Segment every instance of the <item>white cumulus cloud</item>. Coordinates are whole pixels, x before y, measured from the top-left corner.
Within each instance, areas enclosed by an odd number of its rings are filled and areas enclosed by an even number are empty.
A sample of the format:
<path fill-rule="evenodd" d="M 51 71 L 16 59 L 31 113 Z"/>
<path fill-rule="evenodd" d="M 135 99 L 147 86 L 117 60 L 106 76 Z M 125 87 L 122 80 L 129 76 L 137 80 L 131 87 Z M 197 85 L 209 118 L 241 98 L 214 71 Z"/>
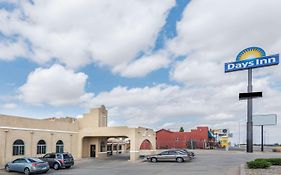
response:
<path fill-rule="evenodd" d="M 164 52 L 160 52 L 149 55 L 145 55 L 139 59 L 129 64 L 123 66 L 117 67 L 114 71 L 120 72 L 122 76 L 127 77 L 143 77 L 147 75 L 149 73 L 155 70 L 157 70 L 164 67 L 168 67 L 172 60 L 169 58 L 171 57 L 168 53 Z"/>
<path fill-rule="evenodd" d="M 242 50 L 247 47 L 254 46 L 258 46 L 264 48 L 267 54 L 277 53 L 281 53 L 281 36 L 278 34 L 281 27 L 281 22 L 278 18 L 281 14 L 279 8 L 281 2 L 274 0 L 262 0 L 248 1 L 238 0 L 234 1 L 228 0 L 223 1 L 219 0 L 210 1 L 206 0 L 197 0 L 190 2 L 183 14 L 183 19 L 177 25 L 177 36 L 167 44 L 170 50 L 177 55 L 187 55 L 186 59 L 178 62 L 171 73 L 171 77 L 177 81 L 189 84 L 204 85 L 220 85 L 221 83 L 236 82 L 240 82 L 242 73 L 234 73 L 240 76 L 230 75 L 225 76 L 223 72 L 225 62 L 235 61 L 236 55 Z M 280 69 L 274 68 L 269 71 L 281 74 Z M 266 67 L 263 72 L 268 72 Z M 267 13 L 261 13 L 262 11 Z"/>
<path fill-rule="evenodd" d="M 1 108 L 9 110 L 14 109 L 18 106 L 17 104 L 13 103 L 6 103 L 2 105 Z"/>
<path fill-rule="evenodd" d="M 92 97 L 92 93 L 88 93 L 84 92 L 86 81 L 88 77 L 85 73 L 75 73 L 74 71 L 67 69 L 60 65 L 55 64 L 49 68 L 38 68 L 34 71 L 29 74 L 26 83 L 19 88 L 19 94 L 20 92 L 19 98 L 25 102 L 37 105 L 43 104 L 47 104 L 55 106 L 68 105 L 79 104 L 84 102 L 88 100 Z"/>
<path fill-rule="evenodd" d="M 148 0 L 124 0 L 120 1 L 110 0 L 84 0 L 80 1 L 72 0 L 34 0 L 33 4 L 27 1 L 18 1 L 16 9 L 12 11 L 0 10 L 0 30 L 4 35 L 9 37 L 15 35 L 29 41 L 27 50 L 29 54 L 28 57 L 39 63 L 44 63 L 54 59 L 67 66 L 73 68 L 77 68 L 84 66 L 93 62 L 100 65 L 109 67 L 117 73 L 133 76 L 129 69 L 125 74 L 118 68 L 125 65 L 134 67 L 139 61 L 138 59 L 135 64 L 134 61 L 141 52 L 145 53 L 150 52 L 153 47 L 159 31 L 165 23 L 165 19 L 168 13 L 169 9 L 175 5 L 175 0 L 156 0 L 152 1 Z M 146 73 L 162 66 L 166 66 L 161 59 L 161 63 L 146 69 L 142 68 Z M 139 77 L 139 72 L 134 74 Z"/>

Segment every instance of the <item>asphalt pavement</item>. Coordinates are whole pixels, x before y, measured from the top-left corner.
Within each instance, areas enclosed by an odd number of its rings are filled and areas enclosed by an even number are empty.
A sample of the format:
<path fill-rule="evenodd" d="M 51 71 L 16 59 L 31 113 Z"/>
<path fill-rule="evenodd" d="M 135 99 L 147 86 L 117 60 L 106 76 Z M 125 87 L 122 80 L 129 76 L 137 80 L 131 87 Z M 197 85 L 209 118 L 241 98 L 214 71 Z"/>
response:
<path fill-rule="evenodd" d="M 139 161 L 135 162 L 128 161 L 128 155 L 115 155 L 110 158 L 102 160 L 100 159 L 83 159 L 76 162 L 75 166 L 69 169 L 62 169 L 57 171 L 51 170 L 46 174 L 59 175 L 127 175 L 171 175 L 175 174 L 180 175 L 239 175 L 240 169 L 239 170 L 240 165 L 248 161 L 253 159 L 258 158 L 281 157 L 281 153 L 266 152 L 264 153 L 259 152 L 253 153 L 247 153 L 239 151 L 232 151 L 202 150 L 195 150 L 197 158 L 190 162 L 179 163 L 173 162 L 160 162 L 156 163 L 146 162 Z M 0 170 L 0 175 L 6 174 L 13 175 L 20 175 L 17 173 L 8 173 L 3 170 Z"/>

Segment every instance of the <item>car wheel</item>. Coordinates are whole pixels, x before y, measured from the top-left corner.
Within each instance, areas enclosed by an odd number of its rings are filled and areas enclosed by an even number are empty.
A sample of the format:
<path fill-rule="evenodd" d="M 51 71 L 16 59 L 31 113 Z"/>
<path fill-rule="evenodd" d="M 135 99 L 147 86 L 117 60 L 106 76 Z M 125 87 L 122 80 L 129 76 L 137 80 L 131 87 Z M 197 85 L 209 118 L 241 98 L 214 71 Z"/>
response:
<path fill-rule="evenodd" d="M 175 159 L 177 160 L 176 161 L 180 163 L 184 161 L 183 158 L 179 157 Z"/>
<path fill-rule="evenodd" d="M 151 162 L 156 163 L 157 162 L 157 158 L 153 158 L 155 157 L 151 158 Z"/>
<path fill-rule="evenodd" d="M 27 175 L 31 174 L 30 173 L 30 172 L 29 168 L 25 168 L 24 170 L 24 174 Z"/>
<path fill-rule="evenodd" d="M 5 169 L 7 172 L 10 172 L 10 168 L 8 164 L 7 166 L 6 164 Z"/>
<path fill-rule="evenodd" d="M 56 162 L 53 166 L 54 169 L 57 170 L 60 168 L 59 164 L 57 163 Z"/>
<path fill-rule="evenodd" d="M 72 166 L 67 166 L 64 168 L 68 169 Z"/>

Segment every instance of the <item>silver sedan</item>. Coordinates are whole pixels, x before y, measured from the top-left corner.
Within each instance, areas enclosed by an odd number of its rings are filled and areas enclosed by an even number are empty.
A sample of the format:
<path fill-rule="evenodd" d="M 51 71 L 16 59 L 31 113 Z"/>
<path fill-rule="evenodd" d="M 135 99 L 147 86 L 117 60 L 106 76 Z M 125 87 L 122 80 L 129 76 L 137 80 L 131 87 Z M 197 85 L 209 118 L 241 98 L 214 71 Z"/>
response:
<path fill-rule="evenodd" d="M 36 158 L 18 158 L 20 159 L 15 159 L 15 160 L 11 162 L 6 164 L 5 166 L 5 170 L 8 172 L 12 171 L 21 172 L 27 175 L 28 175 L 31 173 L 46 173 L 50 168 L 48 163 Z"/>
<path fill-rule="evenodd" d="M 189 155 L 180 151 L 174 150 L 168 150 L 170 151 L 166 151 L 159 153 L 161 154 L 152 155 L 148 156 L 147 159 L 148 160 L 152 162 L 163 161 L 176 161 L 180 163 L 188 160 L 189 162 L 192 158 Z"/>

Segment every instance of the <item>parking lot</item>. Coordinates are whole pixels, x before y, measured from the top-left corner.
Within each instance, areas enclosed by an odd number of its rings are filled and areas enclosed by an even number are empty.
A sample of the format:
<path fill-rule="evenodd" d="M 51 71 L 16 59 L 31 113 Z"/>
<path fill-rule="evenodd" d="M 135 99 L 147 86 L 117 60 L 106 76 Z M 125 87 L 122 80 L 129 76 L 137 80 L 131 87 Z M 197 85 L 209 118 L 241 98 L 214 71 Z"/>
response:
<path fill-rule="evenodd" d="M 157 175 L 172 175 L 170 174 L 184 175 L 188 174 L 193 175 L 202 175 L 206 174 L 211 175 L 239 175 L 239 168 L 240 164 L 244 163 L 249 160 L 256 158 L 267 157 L 280 157 L 281 155 L 280 153 L 274 153 L 270 152 L 264 153 L 256 152 L 258 153 L 248 153 L 237 151 L 231 151 L 227 152 L 223 151 L 207 150 L 195 150 L 197 158 L 190 162 L 179 163 L 173 162 L 160 162 L 156 163 L 146 162 L 141 161 L 133 162 L 128 161 L 127 155 L 116 155 L 105 160 L 97 159 L 85 159 L 79 160 L 75 162 L 75 166 L 69 169 L 62 169 L 57 171 L 52 169 L 46 174 L 61 175 L 91 175 L 89 174 L 100 175 L 108 174 L 115 175 L 129 175 L 133 174 L 138 175 L 146 175 L 150 174 Z M 19 173 L 8 173 L 3 170 L 0 170 L 0 174 L 19 175 Z"/>

